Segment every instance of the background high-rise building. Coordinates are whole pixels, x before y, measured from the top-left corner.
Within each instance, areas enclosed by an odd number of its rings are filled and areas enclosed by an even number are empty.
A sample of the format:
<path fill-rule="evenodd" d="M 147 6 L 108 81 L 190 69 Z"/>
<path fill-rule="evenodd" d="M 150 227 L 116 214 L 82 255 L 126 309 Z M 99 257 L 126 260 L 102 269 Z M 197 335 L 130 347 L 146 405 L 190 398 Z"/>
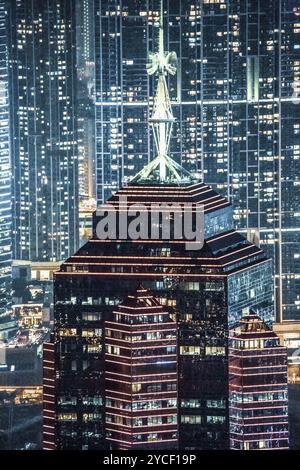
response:
<path fill-rule="evenodd" d="M 170 92 L 177 121 L 171 143 L 171 156 L 191 171 L 201 170 L 204 181 L 232 200 L 234 206 L 236 227 L 261 246 L 274 261 L 275 289 L 278 316 L 286 319 L 300 318 L 300 259 L 299 164 L 300 100 L 296 98 L 300 92 L 300 3 L 293 0 L 229 0 L 177 1 L 165 0 L 165 38 L 168 50 L 175 50 L 179 59 L 178 76 L 170 78 Z M 156 48 L 160 0 L 95 0 L 96 154 L 97 199 L 103 201 L 120 186 L 121 181 L 135 174 L 152 156 L 152 135 L 148 128 L 148 98 L 153 96 L 153 79 L 146 74 L 147 53 Z"/>
<path fill-rule="evenodd" d="M 8 3 L 10 43 L 9 48 L 11 115 L 11 142 L 13 173 L 13 194 L 12 198 L 14 219 L 13 238 L 14 258 L 44 261 L 53 261 L 64 259 L 76 250 L 78 235 L 78 192 L 76 94 L 76 38 L 74 0 L 50 0 L 46 3 L 38 0 L 17 0 Z"/>
<path fill-rule="evenodd" d="M 96 208 L 95 193 L 95 109 L 94 103 L 95 97 L 95 70 L 94 47 L 94 0 L 76 0 L 76 39 L 77 61 L 77 77 L 78 83 L 77 106 L 78 138 L 78 173 L 79 195 L 79 213 L 80 235 L 80 242 L 84 241 L 91 236 L 92 216 L 92 211 Z"/>
<path fill-rule="evenodd" d="M 10 149 L 9 116 L 8 79 L 7 33 L 7 14 L 6 3 L 3 1 L 0 2 L 0 316 L 5 316 L 9 311 L 11 304 L 10 294 L 11 288 L 11 261 L 12 257 L 11 248 L 11 235 L 12 223 L 11 200 L 11 168 Z"/>

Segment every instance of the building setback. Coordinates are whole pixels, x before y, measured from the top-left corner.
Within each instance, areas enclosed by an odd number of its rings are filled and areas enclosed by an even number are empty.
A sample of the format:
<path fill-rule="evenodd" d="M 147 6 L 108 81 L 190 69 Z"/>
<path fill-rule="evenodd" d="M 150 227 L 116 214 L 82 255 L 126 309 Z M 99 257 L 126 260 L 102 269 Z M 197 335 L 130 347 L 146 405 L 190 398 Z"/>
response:
<path fill-rule="evenodd" d="M 287 365 L 287 352 L 285 347 L 280 345 L 279 337 L 271 330 L 255 312 L 251 311 L 249 315 L 243 317 L 238 324 L 236 330 L 230 335 L 229 358 L 229 391 L 230 413 L 230 444 L 232 449 L 241 450 L 272 449 L 289 449 L 288 410 Z"/>

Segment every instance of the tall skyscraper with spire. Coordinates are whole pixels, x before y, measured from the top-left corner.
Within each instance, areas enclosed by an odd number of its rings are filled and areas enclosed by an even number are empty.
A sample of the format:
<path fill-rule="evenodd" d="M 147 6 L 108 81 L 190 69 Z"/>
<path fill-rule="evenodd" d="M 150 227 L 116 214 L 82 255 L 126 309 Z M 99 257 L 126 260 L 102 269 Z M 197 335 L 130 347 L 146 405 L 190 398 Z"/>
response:
<path fill-rule="evenodd" d="M 184 449 L 227 449 L 231 448 L 230 433 L 231 413 L 230 409 L 229 332 L 251 308 L 256 311 L 267 325 L 272 325 L 274 314 L 271 262 L 262 250 L 235 231 L 231 204 L 207 185 L 199 182 L 168 155 L 168 147 L 174 118 L 170 104 L 166 76 L 167 71 L 175 72 L 175 55 L 163 49 L 163 8 L 160 17 L 160 47 L 157 54 L 152 54 L 148 72 L 157 74 L 157 87 L 151 119 L 157 155 L 132 181 L 109 198 L 103 210 L 95 214 L 93 238 L 65 261 L 55 275 L 55 326 L 51 342 L 45 346 L 44 377 L 44 449 L 94 449 L 134 447 L 152 449 L 163 448 L 168 440 L 170 447 Z M 205 241 L 200 245 L 177 230 L 177 213 L 187 206 L 192 214 L 201 209 L 204 214 L 203 227 Z M 162 212 L 153 224 L 157 236 L 149 237 L 149 230 L 140 230 L 138 237 L 131 237 L 132 215 L 139 211 L 151 219 L 153 205 L 163 204 Z M 99 226 L 105 225 L 109 212 L 116 215 L 115 236 L 99 238 Z M 273 446 L 272 417 L 268 417 L 271 426 L 264 436 L 265 447 L 286 448 L 286 440 L 277 439 Z M 174 379 L 174 321 L 178 329 L 177 383 Z M 166 218 L 170 223 L 170 234 L 166 237 L 162 226 Z M 125 212 L 128 216 L 126 226 L 122 225 Z M 158 373 L 164 379 L 157 384 Z M 149 376 L 153 376 L 153 385 L 149 381 Z"/>
<path fill-rule="evenodd" d="M 170 144 L 170 155 L 188 171 L 202 173 L 206 182 L 233 203 L 235 227 L 251 240 L 258 242 L 273 262 L 277 318 L 300 319 L 299 288 L 300 239 L 299 230 L 299 149 L 298 145 L 300 108 L 299 103 L 299 7 L 296 2 L 256 0 L 169 1 L 164 3 L 165 21 L 165 42 L 168 49 L 176 51 L 178 60 L 178 77 L 168 77 L 170 96 L 176 121 Z M 129 180 L 151 160 L 153 141 L 148 125 L 149 116 L 148 101 L 154 94 L 153 81 L 146 73 L 147 55 L 156 49 L 160 2 L 156 0 L 114 0 L 95 0 L 96 122 L 96 174 L 98 202 L 103 202 L 122 185 L 124 179 Z"/>

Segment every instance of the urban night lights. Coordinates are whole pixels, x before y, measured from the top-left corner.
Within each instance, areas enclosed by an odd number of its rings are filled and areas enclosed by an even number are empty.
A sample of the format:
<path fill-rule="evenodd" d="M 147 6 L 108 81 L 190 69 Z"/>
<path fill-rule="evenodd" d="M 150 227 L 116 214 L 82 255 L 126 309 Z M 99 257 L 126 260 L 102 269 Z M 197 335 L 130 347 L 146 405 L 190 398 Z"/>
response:
<path fill-rule="evenodd" d="M 198 464 L 207 451 L 231 451 L 230 456 L 274 455 L 300 448 L 300 266 L 299 196 L 300 178 L 300 99 L 300 2 L 294 0 L 19 0 L 0 0 L 0 450 L 36 450 L 50 460 L 77 451 L 78 459 L 95 459 L 105 465 Z"/>

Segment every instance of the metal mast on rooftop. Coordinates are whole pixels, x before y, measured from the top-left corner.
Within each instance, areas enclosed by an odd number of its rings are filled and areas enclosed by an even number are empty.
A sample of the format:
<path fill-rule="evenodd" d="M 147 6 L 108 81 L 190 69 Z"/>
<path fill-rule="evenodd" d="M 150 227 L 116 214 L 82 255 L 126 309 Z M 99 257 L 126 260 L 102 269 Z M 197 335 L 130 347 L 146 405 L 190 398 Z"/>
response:
<path fill-rule="evenodd" d="M 177 57 L 175 52 L 164 52 L 164 37 L 163 14 L 163 0 L 161 0 L 159 27 L 159 48 L 158 53 L 151 53 L 149 57 L 150 62 L 147 66 L 148 75 L 158 74 L 158 82 L 153 111 L 150 121 L 152 125 L 159 167 L 160 180 L 165 182 L 166 176 L 166 170 L 168 163 L 167 159 L 172 129 L 175 119 L 173 115 L 166 80 L 167 72 L 174 76 L 176 72 Z M 172 167 L 171 171 L 176 172 L 175 168 Z"/>
<path fill-rule="evenodd" d="M 170 158 L 169 153 L 170 140 L 173 126 L 175 119 L 173 115 L 166 79 L 167 74 L 175 75 L 177 66 L 177 56 L 175 52 L 169 52 L 164 50 L 164 36 L 163 13 L 163 0 L 161 0 L 160 6 L 159 29 L 159 47 L 157 52 L 149 54 L 149 62 L 147 65 L 147 71 L 149 75 L 157 74 L 158 80 L 152 115 L 149 121 L 152 126 L 157 156 L 134 177 L 132 181 L 141 181 L 150 180 L 154 177 L 161 182 L 183 182 L 184 179 L 189 180 L 193 179 L 192 175 L 176 162 Z"/>

